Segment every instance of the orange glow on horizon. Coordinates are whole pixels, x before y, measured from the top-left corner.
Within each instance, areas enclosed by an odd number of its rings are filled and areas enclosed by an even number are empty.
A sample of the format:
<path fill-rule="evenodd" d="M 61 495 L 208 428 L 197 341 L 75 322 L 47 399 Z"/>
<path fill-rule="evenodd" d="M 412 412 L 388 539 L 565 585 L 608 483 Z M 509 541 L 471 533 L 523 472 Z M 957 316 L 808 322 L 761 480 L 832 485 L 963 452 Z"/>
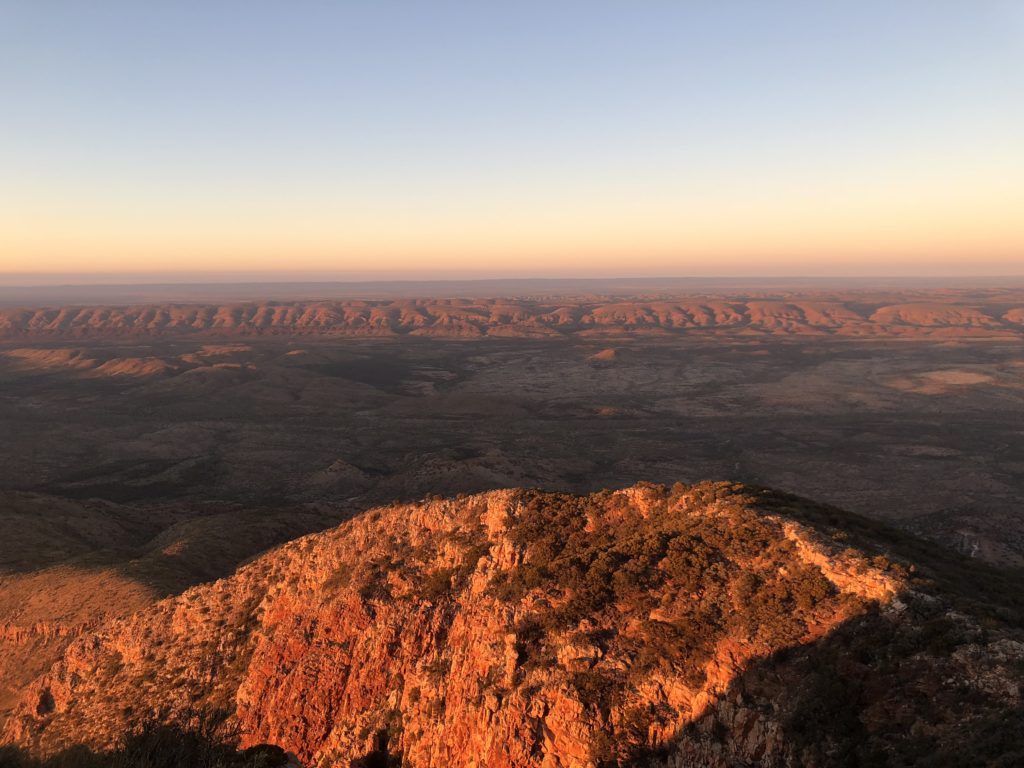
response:
<path fill-rule="evenodd" d="M 854 202 L 712 200 L 686 205 L 562 206 L 561 210 L 499 209 L 397 211 L 392 218 L 381 209 L 344 216 L 316 211 L 225 210 L 214 212 L 183 212 L 177 217 L 154 211 L 119 220 L 108 211 L 27 212 L 0 230 L 0 273 L 223 271 L 309 271 L 472 274 L 635 274 L 826 272 L 831 268 L 867 274 L 899 265 L 913 273 L 926 273 L 941 267 L 968 272 L 972 265 L 1018 273 L 1024 264 L 1024 217 L 1014 215 L 1024 209 L 1024 198 L 934 199 L 929 200 Z"/>

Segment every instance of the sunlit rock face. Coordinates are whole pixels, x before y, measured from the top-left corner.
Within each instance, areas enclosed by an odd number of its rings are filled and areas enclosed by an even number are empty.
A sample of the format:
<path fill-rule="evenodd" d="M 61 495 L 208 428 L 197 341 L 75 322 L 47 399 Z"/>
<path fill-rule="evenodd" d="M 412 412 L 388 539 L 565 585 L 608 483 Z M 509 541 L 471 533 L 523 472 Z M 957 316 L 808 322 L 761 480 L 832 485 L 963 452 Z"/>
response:
<path fill-rule="evenodd" d="M 369 755 L 422 767 L 699 766 L 822 766 L 974 751 L 983 760 L 992 727 L 1019 713 L 1024 645 L 1016 628 L 1015 585 L 987 581 L 984 566 L 951 561 L 928 546 L 854 516 L 781 494 L 721 482 L 665 487 L 644 484 L 585 496 L 510 490 L 373 509 L 330 531 L 292 541 L 244 566 L 235 575 L 191 590 L 78 638 L 54 667 L 24 690 L 17 713 L 7 724 L 5 739 L 44 754 L 78 742 L 103 749 L 133 724 L 154 717 L 173 721 L 197 710 L 226 711 L 244 746 L 270 742 L 292 752 L 303 765 L 346 765 Z"/>

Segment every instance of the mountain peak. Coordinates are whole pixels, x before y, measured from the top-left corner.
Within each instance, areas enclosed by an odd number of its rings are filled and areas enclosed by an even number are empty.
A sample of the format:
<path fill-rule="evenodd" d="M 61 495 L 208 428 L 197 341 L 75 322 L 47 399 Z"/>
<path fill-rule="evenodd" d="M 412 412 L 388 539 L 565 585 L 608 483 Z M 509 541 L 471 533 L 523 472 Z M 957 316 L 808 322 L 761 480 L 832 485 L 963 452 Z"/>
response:
<path fill-rule="evenodd" d="M 170 720 L 196 709 L 224 712 L 245 746 L 270 742 L 296 755 L 303 765 L 346 765 L 368 755 L 412 766 L 801 765 L 835 765 L 835 755 L 911 755 L 926 742 L 931 753 L 984 747 L 993 724 L 1020 706 L 1023 647 L 1009 598 L 998 590 L 975 603 L 945 589 L 942 558 L 926 545 L 909 545 L 886 528 L 785 494 L 728 483 L 665 486 L 642 484 L 584 496 L 517 489 L 371 509 L 336 528 L 282 545 L 218 582 L 202 585 L 74 641 L 59 664 L 25 690 L 18 715 L 7 724 L 8 737 L 37 752 L 49 753 L 86 738 L 93 748 L 109 747 L 130 725 L 155 715 Z"/>

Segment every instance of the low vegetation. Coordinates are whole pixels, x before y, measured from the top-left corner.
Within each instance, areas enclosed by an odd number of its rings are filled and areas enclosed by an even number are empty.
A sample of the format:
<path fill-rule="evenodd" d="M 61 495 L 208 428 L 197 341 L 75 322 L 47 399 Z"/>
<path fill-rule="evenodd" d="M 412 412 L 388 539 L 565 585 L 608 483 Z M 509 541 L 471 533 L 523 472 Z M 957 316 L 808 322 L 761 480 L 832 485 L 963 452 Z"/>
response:
<path fill-rule="evenodd" d="M 843 599 L 818 569 L 801 563 L 791 542 L 780 536 L 778 524 L 749 506 L 752 499 L 739 485 L 711 484 L 693 487 L 678 485 L 669 491 L 653 486 L 646 488 L 650 498 L 642 514 L 621 496 L 608 492 L 585 497 L 538 494 L 528 497 L 510 523 L 510 538 L 526 550 L 523 566 L 497 576 L 492 592 L 503 601 L 519 601 L 532 592 L 548 594 L 547 607 L 530 613 L 516 626 L 521 656 L 536 664 L 545 660 L 547 639 L 591 625 L 614 626 L 614 616 L 623 612 L 645 616 L 635 633 L 601 632 L 588 634 L 583 640 L 607 647 L 612 643 L 632 658 L 631 673 L 643 674 L 655 667 L 687 667 L 693 685 L 700 685 L 703 666 L 722 637 L 737 632 L 771 646 L 797 641 L 820 614 L 843 610 Z M 706 512 L 710 504 L 716 505 L 714 514 Z"/>

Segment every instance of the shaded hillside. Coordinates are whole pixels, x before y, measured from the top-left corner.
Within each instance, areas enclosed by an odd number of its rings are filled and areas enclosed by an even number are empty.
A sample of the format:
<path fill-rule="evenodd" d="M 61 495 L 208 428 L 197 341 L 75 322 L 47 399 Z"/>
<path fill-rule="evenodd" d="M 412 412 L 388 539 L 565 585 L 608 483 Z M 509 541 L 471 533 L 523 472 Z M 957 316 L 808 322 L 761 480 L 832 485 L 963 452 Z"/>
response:
<path fill-rule="evenodd" d="M 19 688 L 46 670 L 78 635 L 93 631 L 108 619 L 125 616 L 198 583 L 231 574 L 240 562 L 277 544 L 336 523 L 343 515 L 335 509 L 300 507 L 268 510 L 213 503 L 138 507 L 94 500 L 77 501 L 40 494 L 0 492 L 0 617 L 0 728 Z"/>
<path fill-rule="evenodd" d="M 669 488 L 647 485 L 584 496 L 508 490 L 373 510 L 337 528 L 283 545 L 217 583 L 200 586 L 72 642 L 59 664 L 24 690 L 18 715 L 7 724 L 5 739 L 40 755 L 82 743 L 95 750 L 111 748 L 128 728 L 157 716 L 176 723 L 193 711 L 227 712 L 243 746 L 269 742 L 296 754 L 305 765 L 343 765 L 373 755 L 412 766 L 604 766 L 638 764 L 684 766 L 976 765 L 1021 753 L 1024 737 L 1000 724 L 1019 723 L 1024 663 L 1020 586 L 1011 577 L 832 508 L 738 485 L 707 483 Z"/>
<path fill-rule="evenodd" d="M 909 301 L 865 303 L 864 296 L 848 300 L 829 296 L 780 300 L 716 297 L 669 300 L 617 300 L 421 299 L 272 302 L 225 304 L 162 304 L 50 308 L 0 309 L 0 338 L 17 339 L 291 335 L 323 335 L 365 337 L 420 336 L 440 338 L 558 338 L 568 336 L 596 337 L 634 334 L 658 336 L 700 331 L 779 336 L 802 335 L 872 338 L 1019 337 L 1023 331 L 1024 296 L 1014 304 L 974 304 L 941 294 Z M 133 360 L 121 373 L 158 372 L 153 361 Z"/>

